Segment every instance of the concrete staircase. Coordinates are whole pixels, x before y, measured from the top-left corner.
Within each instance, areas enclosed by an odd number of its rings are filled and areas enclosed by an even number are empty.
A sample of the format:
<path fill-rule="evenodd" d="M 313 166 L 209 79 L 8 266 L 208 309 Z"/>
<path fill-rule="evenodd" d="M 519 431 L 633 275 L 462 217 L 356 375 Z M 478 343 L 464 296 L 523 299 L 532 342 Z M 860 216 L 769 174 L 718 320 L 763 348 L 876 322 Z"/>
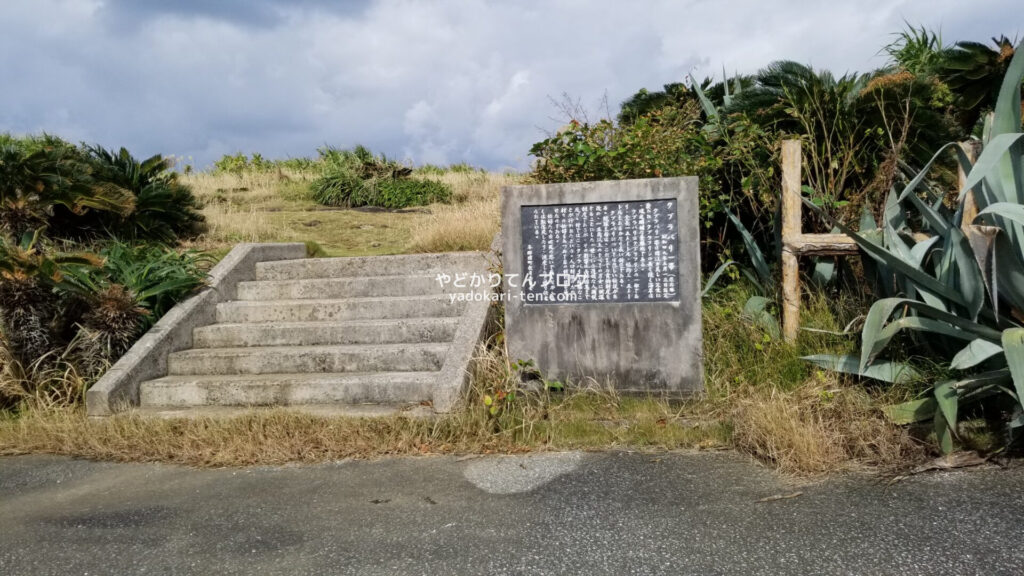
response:
<path fill-rule="evenodd" d="M 431 405 L 441 412 L 449 409 L 463 386 L 467 361 L 480 337 L 486 315 L 486 304 L 451 297 L 474 289 L 438 283 L 437 274 L 487 274 L 488 261 L 481 252 L 422 255 L 284 260 L 256 263 L 254 280 L 237 283 L 237 299 L 216 304 L 215 323 L 194 328 L 191 348 L 168 354 L 166 376 L 142 382 L 139 388 L 139 407 L 151 411 L 170 411 L 207 406 L 323 405 Z"/>

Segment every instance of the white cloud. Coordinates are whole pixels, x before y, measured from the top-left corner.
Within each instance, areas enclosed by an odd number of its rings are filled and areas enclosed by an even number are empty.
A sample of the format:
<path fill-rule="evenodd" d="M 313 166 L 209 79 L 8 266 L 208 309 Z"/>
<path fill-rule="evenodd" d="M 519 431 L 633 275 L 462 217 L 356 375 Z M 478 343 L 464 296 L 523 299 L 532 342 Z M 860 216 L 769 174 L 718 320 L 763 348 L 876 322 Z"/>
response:
<path fill-rule="evenodd" d="M 5 0 L 0 7 L 0 129 L 19 132 L 48 130 L 71 138 L 129 147 L 141 155 L 158 152 L 189 156 L 206 165 L 225 152 L 256 151 L 275 156 L 306 155 L 325 142 L 343 147 L 361 143 L 394 156 L 407 156 L 419 162 L 469 161 L 493 167 L 526 166 L 529 145 L 555 126 L 550 98 L 569 92 L 594 109 L 605 93 L 613 107 L 642 86 L 654 89 L 692 73 L 699 76 L 752 71 L 777 58 L 795 59 L 840 72 L 873 68 L 884 63 L 877 50 L 907 21 L 943 28 L 945 38 L 985 40 L 993 35 L 1020 33 L 1016 1 L 891 0 L 801 1 L 539 0 L 524 2 L 418 0 L 382 0 L 344 5 L 325 1 L 189 2 L 177 3 L 68 0 Z"/>

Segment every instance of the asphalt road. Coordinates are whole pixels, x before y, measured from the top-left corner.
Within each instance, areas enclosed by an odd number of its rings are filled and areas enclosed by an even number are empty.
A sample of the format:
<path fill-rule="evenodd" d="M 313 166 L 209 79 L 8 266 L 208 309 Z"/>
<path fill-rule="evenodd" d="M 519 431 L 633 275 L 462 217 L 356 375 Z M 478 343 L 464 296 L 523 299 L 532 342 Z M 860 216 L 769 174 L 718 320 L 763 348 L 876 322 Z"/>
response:
<path fill-rule="evenodd" d="M 252 574 L 772 574 L 1024 575 L 1024 467 L 921 474 L 890 486 L 876 478 L 848 476 L 808 485 L 796 485 L 738 456 L 729 453 L 691 454 L 570 453 L 519 457 L 413 458 L 289 467 L 201 470 L 166 465 L 98 463 L 46 456 L 0 458 L 0 575 Z M 796 497 L 766 501 L 761 499 L 798 493 Z"/>

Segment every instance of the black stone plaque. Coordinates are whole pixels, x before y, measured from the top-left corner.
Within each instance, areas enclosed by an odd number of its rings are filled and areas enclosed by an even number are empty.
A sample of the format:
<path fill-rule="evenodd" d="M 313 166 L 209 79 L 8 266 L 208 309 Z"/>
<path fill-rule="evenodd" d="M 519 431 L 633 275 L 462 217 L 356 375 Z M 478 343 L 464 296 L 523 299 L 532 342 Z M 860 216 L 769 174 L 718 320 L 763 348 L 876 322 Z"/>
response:
<path fill-rule="evenodd" d="M 509 278 L 510 282 L 521 282 L 524 304 L 560 304 L 614 302 L 679 302 L 679 292 L 677 203 L 675 199 L 658 200 L 527 206 L 521 206 L 523 265 L 523 278 Z"/>

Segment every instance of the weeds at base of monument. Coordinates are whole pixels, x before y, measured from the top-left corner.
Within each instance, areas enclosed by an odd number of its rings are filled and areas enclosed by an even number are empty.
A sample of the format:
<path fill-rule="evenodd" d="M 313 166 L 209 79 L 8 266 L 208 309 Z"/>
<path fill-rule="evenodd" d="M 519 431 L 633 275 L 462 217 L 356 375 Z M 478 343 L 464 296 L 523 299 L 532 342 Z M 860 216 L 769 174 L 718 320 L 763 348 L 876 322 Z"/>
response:
<path fill-rule="evenodd" d="M 539 390 L 546 392 L 565 392 L 565 386 L 562 382 L 555 380 L 549 380 L 544 378 L 537 369 L 533 360 L 525 360 L 519 359 L 510 365 L 514 376 L 510 380 L 511 390 L 498 389 L 493 395 L 489 394 L 483 395 L 482 401 L 491 417 L 496 417 L 515 401 L 519 390 L 519 383 L 525 384 L 530 383 L 539 383 Z"/>

